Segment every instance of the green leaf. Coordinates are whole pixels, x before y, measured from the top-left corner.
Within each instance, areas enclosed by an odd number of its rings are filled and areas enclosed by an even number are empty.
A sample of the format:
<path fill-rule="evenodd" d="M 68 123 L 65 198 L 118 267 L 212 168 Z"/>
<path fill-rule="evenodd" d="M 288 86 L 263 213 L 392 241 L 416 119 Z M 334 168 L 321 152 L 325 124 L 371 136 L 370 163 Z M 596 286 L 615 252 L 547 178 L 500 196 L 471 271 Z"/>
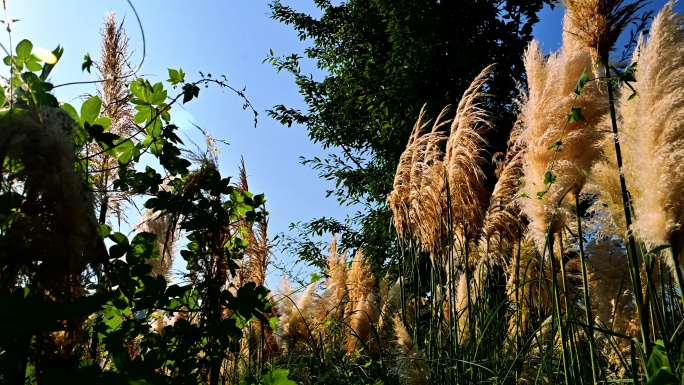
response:
<path fill-rule="evenodd" d="M 20 60 L 24 61 L 28 60 L 31 56 L 31 53 L 33 49 L 33 45 L 29 40 L 25 39 L 24 39 L 17 44 L 16 50 L 17 56 Z"/>
<path fill-rule="evenodd" d="M 586 120 L 582 114 L 581 109 L 582 108 L 571 108 L 571 113 L 567 114 L 566 119 L 568 123 L 580 122 L 581 121 L 586 121 Z"/>
<path fill-rule="evenodd" d="M 7 100 L 5 94 L 5 89 L 4 87 L 0 87 L 0 108 L 4 107 L 6 100 Z"/>
<path fill-rule="evenodd" d="M 150 105 L 144 104 L 142 105 L 138 105 L 134 107 L 138 112 L 134 117 L 134 123 L 138 124 L 142 124 L 148 121 L 152 116 L 152 108 Z"/>
<path fill-rule="evenodd" d="M 103 127 L 106 130 L 110 127 L 112 120 L 111 118 L 103 116 L 96 118 L 95 121 L 92 123 L 95 125 L 99 125 Z"/>
<path fill-rule="evenodd" d="M 635 90 L 628 98 L 627 100 L 630 101 L 638 96 L 637 92 Z"/>
<path fill-rule="evenodd" d="M 547 148 L 549 149 L 547 150 L 551 150 L 557 148 L 558 148 L 562 145 L 562 141 L 560 140 L 556 142 Z"/>
<path fill-rule="evenodd" d="M 81 119 L 83 123 L 87 122 L 93 125 L 98 117 L 101 111 L 102 104 L 102 100 L 97 96 L 92 96 L 83 103 L 81 107 Z"/>
<path fill-rule="evenodd" d="M 40 59 L 34 55 L 32 55 L 27 59 L 25 61 L 25 65 L 27 69 L 28 70 L 32 72 L 42 71 L 43 67 L 40 63 Z"/>
<path fill-rule="evenodd" d="M 125 138 L 120 138 L 115 145 L 115 147 L 107 151 L 107 154 L 116 158 L 120 163 L 126 164 L 130 162 L 133 158 L 137 158 L 140 154 L 140 150 L 132 141 Z"/>
<path fill-rule="evenodd" d="M 635 62 L 630 65 L 619 77 L 619 81 L 622 82 L 635 82 L 637 81 L 636 76 L 637 63 Z"/>
<path fill-rule="evenodd" d="M 106 224 L 101 224 L 100 227 L 99 232 L 101 237 L 104 238 L 108 237 L 111 233 L 112 230 L 110 226 Z"/>
<path fill-rule="evenodd" d="M 588 81 L 588 77 L 586 73 L 586 68 L 585 68 L 576 85 L 574 89 L 574 93 L 578 95 L 579 95 L 584 87 Z"/>
<path fill-rule="evenodd" d="M 656 247 L 649 251 L 648 251 L 647 255 L 653 254 L 657 254 L 661 251 L 667 249 L 671 247 L 671 245 L 663 244 L 665 245 L 660 245 Z"/>
<path fill-rule="evenodd" d="M 167 81 L 174 85 L 185 82 L 184 81 L 184 74 L 182 70 L 182 69 L 177 70 L 169 68 L 168 67 L 169 78 Z"/>
<path fill-rule="evenodd" d="M 297 385 L 297 383 L 293 381 L 288 379 L 289 373 L 289 369 L 274 369 L 263 375 L 262 381 L 264 385 Z"/>
<path fill-rule="evenodd" d="M 188 102 L 194 98 L 198 97 L 199 91 L 200 91 L 199 87 L 193 84 L 185 84 L 183 87 L 184 94 L 183 101 L 184 104 Z"/>
<path fill-rule="evenodd" d="M 676 384 L 677 382 L 669 363 L 668 357 L 662 340 L 658 340 L 653 347 L 653 349 L 646 365 L 646 369 L 648 376 L 648 380 L 647 385 L 665 385 Z"/>
<path fill-rule="evenodd" d="M 68 113 L 71 118 L 78 122 L 82 121 L 81 120 L 75 108 L 69 104 L 64 102 L 61 106 L 62 109 Z"/>
<path fill-rule="evenodd" d="M 91 71 L 91 67 L 92 67 L 94 63 L 88 53 L 84 57 L 82 65 L 82 72 L 85 70 L 89 71 L 87 72 L 90 73 Z"/>
<path fill-rule="evenodd" d="M 151 95 L 150 96 L 149 103 L 153 105 L 157 105 L 161 104 L 165 102 L 167 95 L 167 91 L 163 90 L 163 85 L 160 81 L 153 86 L 153 91 Z"/>
<path fill-rule="evenodd" d="M 548 185 L 555 182 L 557 180 L 556 176 L 551 173 L 551 171 L 547 171 L 544 176 L 544 184 L 547 185 Z"/>

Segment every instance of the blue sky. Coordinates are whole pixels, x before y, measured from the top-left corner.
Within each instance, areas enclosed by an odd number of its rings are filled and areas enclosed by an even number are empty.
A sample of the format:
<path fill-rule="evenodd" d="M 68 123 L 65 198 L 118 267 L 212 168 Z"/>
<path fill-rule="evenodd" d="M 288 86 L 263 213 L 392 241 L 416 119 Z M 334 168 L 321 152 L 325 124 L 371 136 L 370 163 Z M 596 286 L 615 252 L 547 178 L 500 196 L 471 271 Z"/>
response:
<path fill-rule="evenodd" d="M 221 170 L 223 175 L 235 175 L 240 157 L 245 157 L 251 191 L 265 194 L 270 215 L 270 236 L 287 231 L 289 223 L 324 216 L 343 217 L 354 212 L 351 208 L 339 207 L 334 199 L 325 199 L 326 190 L 333 187 L 332 183 L 319 179 L 316 173 L 299 163 L 299 156 L 313 157 L 325 155 L 320 147 L 310 142 L 304 127 L 284 127 L 266 116 L 265 110 L 281 103 L 291 107 L 305 107 L 290 75 L 279 73 L 267 64 L 262 64 L 271 48 L 278 55 L 303 52 L 307 42 L 301 42 L 292 28 L 268 18 L 268 0 L 234 1 L 216 0 L 199 2 L 148 0 L 133 0 L 143 25 L 146 41 L 145 63 L 139 73 L 153 82 L 167 80 L 167 68 L 183 68 L 187 80 L 197 80 L 199 71 L 217 76 L 225 75 L 231 85 L 237 88 L 246 87 L 246 95 L 260 114 L 258 128 L 253 128 L 253 114 L 241 109 L 242 101 L 234 95 L 215 88 L 201 89 L 200 98 L 185 106 L 187 110 L 173 109 L 172 116 L 178 125 L 200 145 L 202 140 L 188 121 L 196 123 L 217 138 L 225 140 L 231 144 L 221 149 Z M 133 12 L 125 0 L 7 0 L 9 19 L 20 19 L 13 26 L 13 44 L 27 37 L 37 46 L 51 50 L 59 44 L 65 48 L 64 56 L 51 75 L 53 84 L 96 79 L 95 74 L 81 73 L 81 63 L 86 52 L 95 60 L 99 57 L 100 32 L 106 11 L 115 10 L 118 21 L 125 17 L 125 27 L 134 51 L 132 61 L 136 66 L 142 56 L 141 34 Z M 562 6 L 553 11 L 546 7 L 540 16 L 541 21 L 533 31 L 546 51 L 558 49 L 561 32 Z M 94 93 L 94 85 L 61 87 L 57 89 L 57 99 L 78 105 L 80 95 Z M 283 1 L 299 10 L 316 15 L 321 13 L 308 1 Z M 304 64 L 303 70 L 322 76 L 311 63 Z M 0 42 L 8 48 L 7 33 L 0 33 Z M 656 0 L 649 7 L 659 9 L 666 1 Z M 676 8 L 682 12 L 682 3 Z M 278 283 L 272 277 L 269 283 Z"/>

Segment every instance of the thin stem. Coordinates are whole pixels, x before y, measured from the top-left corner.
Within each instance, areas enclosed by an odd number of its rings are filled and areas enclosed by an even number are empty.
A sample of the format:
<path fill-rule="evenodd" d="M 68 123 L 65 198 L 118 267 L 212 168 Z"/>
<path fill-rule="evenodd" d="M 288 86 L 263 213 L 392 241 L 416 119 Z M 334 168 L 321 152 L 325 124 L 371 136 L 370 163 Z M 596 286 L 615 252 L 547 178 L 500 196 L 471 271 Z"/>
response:
<path fill-rule="evenodd" d="M 586 323 L 589 327 L 593 326 L 591 314 L 591 305 L 589 297 L 589 291 L 588 278 L 586 266 L 585 255 L 583 249 L 583 242 L 582 223 L 579 211 L 579 194 L 576 194 L 575 197 L 578 234 L 578 243 L 581 266 L 583 289 L 583 298 L 585 310 L 585 319 Z M 593 330 L 589 329 L 587 331 L 589 339 L 590 357 L 593 383 L 596 384 L 598 382 L 594 334 Z"/>
<path fill-rule="evenodd" d="M 648 333 L 648 325 L 645 314 L 640 275 L 640 265 L 638 261 L 636 242 L 631 228 L 632 224 L 631 211 L 631 203 L 627 188 L 623 170 L 622 154 L 619 140 L 614 96 L 612 83 L 608 81 L 607 86 L 612 130 L 613 130 L 617 164 L 622 196 L 623 206 L 627 231 L 628 242 L 627 247 L 629 260 L 630 272 L 634 291 L 642 338 L 644 345 L 644 352 L 647 357 L 650 350 L 650 341 Z M 606 63 L 604 66 L 607 78 L 610 79 L 610 67 Z"/>

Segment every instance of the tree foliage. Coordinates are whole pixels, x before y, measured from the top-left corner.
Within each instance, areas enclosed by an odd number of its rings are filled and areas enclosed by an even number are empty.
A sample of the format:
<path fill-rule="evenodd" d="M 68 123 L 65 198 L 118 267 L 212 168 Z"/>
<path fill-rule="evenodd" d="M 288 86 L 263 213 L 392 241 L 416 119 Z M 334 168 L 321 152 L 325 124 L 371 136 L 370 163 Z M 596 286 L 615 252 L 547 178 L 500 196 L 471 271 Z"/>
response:
<path fill-rule="evenodd" d="M 341 203 L 362 205 L 364 211 L 355 218 L 358 231 L 351 230 L 343 234 L 342 241 L 348 246 L 363 246 L 377 269 L 387 259 L 392 248 L 390 218 L 385 202 L 391 188 L 398 161 L 422 105 L 427 104 L 428 115 L 434 115 L 445 105 L 455 103 L 473 78 L 488 64 L 498 64 L 487 86 L 486 108 L 498 118 L 496 130 L 487 136 L 493 147 L 503 147 L 514 119 L 512 98 L 516 93 L 516 79 L 524 79 L 521 55 L 531 38 L 532 27 L 538 20 L 536 14 L 548 0 L 424 1 L 353 0 L 336 5 L 326 0 L 314 0 L 323 13 L 319 19 L 276 1 L 270 4 L 271 17 L 294 28 L 301 39 L 312 42 L 303 55 L 326 73 L 320 81 L 302 71 L 300 63 L 304 57 L 298 54 L 278 57 L 271 54 L 267 60 L 279 71 L 284 70 L 292 74 L 307 107 L 304 111 L 278 104 L 268 113 L 284 125 L 300 124 L 306 126 L 311 139 L 330 151 L 326 158 L 303 159 L 303 163 L 319 171 L 321 177 L 335 182 L 336 188 L 328 193 Z M 337 221 L 316 220 L 307 229 L 312 232 L 330 231 L 340 227 Z"/>

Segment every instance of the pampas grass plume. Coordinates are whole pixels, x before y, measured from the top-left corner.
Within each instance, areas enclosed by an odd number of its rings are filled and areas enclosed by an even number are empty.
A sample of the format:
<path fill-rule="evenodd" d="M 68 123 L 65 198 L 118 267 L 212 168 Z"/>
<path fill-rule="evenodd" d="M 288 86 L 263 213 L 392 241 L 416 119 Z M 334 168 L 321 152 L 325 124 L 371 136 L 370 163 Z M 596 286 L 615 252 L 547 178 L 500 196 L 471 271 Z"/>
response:
<path fill-rule="evenodd" d="M 684 244 L 681 233 L 684 222 L 684 44 L 683 16 L 673 12 L 674 2 L 670 0 L 658 14 L 652 24 L 649 39 L 640 41 L 637 50 L 640 54 L 638 60 L 636 89 L 638 93 L 636 100 L 628 101 L 628 94 L 621 95 L 619 109 L 622 119 L 624 136 L 620 135 L 621 142 L 625 142 L 625 151 L 637 161 L 625 166 L 634 176 L 630 184 L 636 218 L 632 226 L 638 237 L 650 245 L 674 244 L 679 250 Z"/>

